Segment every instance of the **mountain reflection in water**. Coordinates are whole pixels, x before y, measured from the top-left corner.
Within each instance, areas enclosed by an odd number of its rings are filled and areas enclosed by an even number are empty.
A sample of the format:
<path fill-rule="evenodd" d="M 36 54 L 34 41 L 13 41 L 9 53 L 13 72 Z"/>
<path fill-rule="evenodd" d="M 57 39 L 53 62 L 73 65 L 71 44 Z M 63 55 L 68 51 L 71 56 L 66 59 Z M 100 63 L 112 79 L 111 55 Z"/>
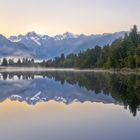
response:
<path fill-rule="evenodd" d="M 139 110 L 140 102 L 140 76 L 136 75 L 129 75 L 113 74 L 105 73 L 83 72 L 53 72 L 50 71 L 46 72 L 0 72 L 0 100 L 1 102 L 9 98 L 12 100 L 17 100 L 21 102 L 25 101 L 26 102 L 33 105 L 39 102 L 47 102 L 51 100 L 68 104 L 75 102 L 80 102 L 82 103 L 87 101 L 92 102 L 100 102 L 109 104 L 110 103 L 124 105 L 125 109 L 129 108 L 130 112 L 135 116 Z"/>

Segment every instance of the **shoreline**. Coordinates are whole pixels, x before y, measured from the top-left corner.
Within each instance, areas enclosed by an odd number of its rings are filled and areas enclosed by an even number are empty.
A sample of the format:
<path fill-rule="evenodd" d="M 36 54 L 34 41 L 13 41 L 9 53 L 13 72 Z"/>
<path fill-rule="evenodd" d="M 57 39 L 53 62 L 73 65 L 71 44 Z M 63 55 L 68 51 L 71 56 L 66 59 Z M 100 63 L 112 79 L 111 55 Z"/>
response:
<path fill-rule="evenodd" d="M 56 72 L 54 71 L 58 72 L 56 71 L 61 72 L 92 72 L 107 73 L 116 73 L 120 74 L 118 73 L 123 74 L 140 74 L 140 69 L 130 69 L 126 68 L 118 70 L 116 69 L 96 69 L 98 68 L 94 69 L 86 69 L 70 68 L 52 68 L 36 67 L 0 67 L 0 72 L 37 72 L 41 71 L 39 72 L 44 71 L 42 72 L 47 71 L 45 72 L 49 71 L 53 71 Z"/>

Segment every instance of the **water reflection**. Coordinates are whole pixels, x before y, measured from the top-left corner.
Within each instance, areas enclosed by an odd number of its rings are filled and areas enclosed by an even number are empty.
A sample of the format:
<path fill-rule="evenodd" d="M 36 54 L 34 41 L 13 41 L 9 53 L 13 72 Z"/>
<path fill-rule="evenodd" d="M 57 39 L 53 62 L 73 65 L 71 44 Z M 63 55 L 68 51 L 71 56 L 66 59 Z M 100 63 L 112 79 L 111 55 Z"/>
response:
<path fill-rule="evenodd" d="M 124 105 L 125 109 L 129 108 L 130 112 L 135 116 L 140 109 L 140 76 L 136 75 L 126 75 L 116 74 L 102 73 L 84 72 L 80 73 L 80 72 L 54 72 L 48 71 L 50 72 L 8 72 L 10 73 L 4 72 L 0 73 L 0 100 L 1 102 L 9 98 L 12 100 L 17 100 L 21 102 L 25 101 L 29 104 L 35 104 L 39 102 L 47 102 L 51 100 L 54 100 L 58 102 L 62 102 L 68 104 L 75 102 L 87 102 L 85 101 L 95 102 L 110 103 Z"/>

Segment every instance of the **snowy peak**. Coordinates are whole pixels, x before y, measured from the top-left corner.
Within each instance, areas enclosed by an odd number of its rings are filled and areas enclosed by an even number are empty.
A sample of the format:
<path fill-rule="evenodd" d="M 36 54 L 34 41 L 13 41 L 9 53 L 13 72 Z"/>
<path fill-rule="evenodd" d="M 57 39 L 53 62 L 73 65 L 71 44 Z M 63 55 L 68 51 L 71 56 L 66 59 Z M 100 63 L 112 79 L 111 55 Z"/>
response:
<path fill-rule="evenodd" d="M 63 34 L 63 36 L 65 39 L 76 38 L 79 36 L 77 35 L 75 35 L 69 32 L 67 32 Z"/>
<path fill-rule="evenodd" d="M 32 41 L 39 46 L 41 46 L 41 38 L 42 36 L 33 31 L 34 32 L 29 32 L 25 35 L 11 36 L 9 39 L 10 41 L 15 42 L 19 42 L 24 43 L 26 41 Z"/>
<path fill-rule="evenodd" d="M 36 37 L 41 36 L 36 33 L 37 32 L 31 31 L 33 32 L 29 32 L 24 36 L 31 37 Z"/>
<path fill-rule="evenodd" d="M 126 32 L 119 32 L 107 34 L 83 35 L 85 34 L 78 35 L 72 34 L 74 33 L 67 32 L 63 34 L 57 35 L 52 37 L 47 35 L 40 35 L 33 31 L 34 32 L 28 32 L 28 33 L 24 35 L 12 36 L 9 39 L 10 41 L 15 42 L 21 43 L 25 45 L 29 50 L 30 54 L 32 54 L 33 57 L 37 59 L 48 59 L 53 58 L 59 56 L 63 53 L 66 55 L 70 54 L 71 53 L 78 53 L 81 51 L 86 51 L 87 49 L 91 49 L 98 45 L 102 47 L 108 44 L 110 44 L 115 40 L 119 38 L 123 38 L 125 33 Z"/>
<path fill-rule="evenodd" d="M 69 32 L 67 32 L 62 35 L 57 35 L 53 38 L 56 40 L 63 40 L 67 39 L 68 41 L 68 39 L 77 38 L 80 36 L 76 35 L 75 35 Z"/>
<path fill-rule="evenodd" d="M 41 35 L 37 34 L 34 32 L 30 32 L 25 35 L 26 40 L 31 40 L 38 45 L 41 46 Z"/>
<path fill-rule="evenodd" d="M 9 39 L 10 41 L 15 42 L 20 42 L 24 36 L 23 35 L 20 35 L 16 36 L 11 36 Z"/>
<path fill-rule="evenodd" d="M 91 38 L 96 38 L 108 36 L 113 36 L 114 38 L 123 37 L 124 37 L 125 32 L 116 32 L 111 34 L 111 33 L 100 34 L 96 35 L 91 35 L 87 36 L 83 34 L 78 35 L 68 32 L 67 32 L 63 34 L 57 35 L 53 37 L 51 37 L 47 35 L 42 35 L 35 33 L 37 32 L 31 31 L 33 32 L 29 32 L 25 35 L 11 36 L 9 39 L 10 41 L 15 42 L 21 42 L 23 43 L 28 40 L 35 41 L 33 42 L 40 46 L 42 45 L 43 41 L 47 41 L 47 40 L 51 39 L 55 41 L 60 41 L 67 40 L 76 39 Z"/>
<path fill-rule="evenodd" d="M 45 40 L 49 40 L 47 39 L 51 38 L 55 40 L 63 40 L 67 39 L 68 40 L 69 39 L 76 38 L 80 37 L 80 35 L 76 35 L 72 33 L 68 32 L 65 33 L 61 35 L 57 35 L 53 37 L 51 37 L 47 35 L 42 35 L 35 33 L 37 32 L 31 31 L 33 32 L 29 32 L 25 35 L 12 36 L 8 39 L 11 40 L 13 42 L 19 42 L 23 40 L 23 39 L 26 40 L 32 40 L 38 44 L 39 45 L 41 45 L 41 42 L 39 41 Z"/>

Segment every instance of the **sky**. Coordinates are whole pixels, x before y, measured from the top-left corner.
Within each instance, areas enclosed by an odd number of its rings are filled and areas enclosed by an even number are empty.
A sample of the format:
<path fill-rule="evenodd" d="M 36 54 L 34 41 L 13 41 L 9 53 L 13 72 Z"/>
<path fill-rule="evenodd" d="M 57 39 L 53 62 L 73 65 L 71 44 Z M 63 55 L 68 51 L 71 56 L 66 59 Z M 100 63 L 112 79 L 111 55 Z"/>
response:
<path fill-rule="evenodd" d="M 47 34 L 51 36 L 58 34 L 61 34 L 67 32 L 71 32 L 75 34 L 81 34 L 81 33 L 89 35 L 90 34 L 98 34 L 115 32 L 120 31 L 126 31 L 130 29 L 134 24 L 140 26 L 140 15 L 139 17 L 140 9 L 140 0 L 0 0 L 0 33 L 8 37 L 8 36 L 12 35 L 25 34 L 30 31 L 34 31 L 40 34 Z"/>

